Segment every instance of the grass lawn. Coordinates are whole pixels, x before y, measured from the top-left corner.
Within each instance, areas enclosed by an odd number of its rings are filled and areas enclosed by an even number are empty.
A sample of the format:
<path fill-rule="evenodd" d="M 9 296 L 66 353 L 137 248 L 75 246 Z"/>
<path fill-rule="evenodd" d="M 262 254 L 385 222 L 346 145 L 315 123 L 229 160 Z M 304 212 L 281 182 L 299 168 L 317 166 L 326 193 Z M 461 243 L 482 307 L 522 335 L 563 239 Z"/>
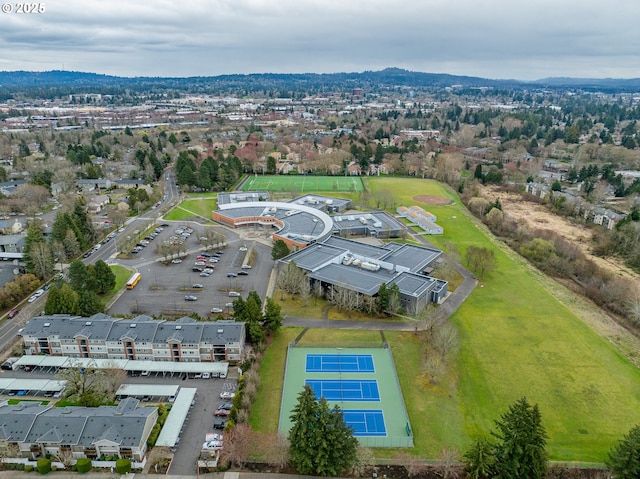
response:
<path fill-rule="evenodd" d="M 358 192 L 363 190 L 363 185 L 360 177 L 330 176 L 283 175 L 259 176 L 249 176 L 247 180 L 242 187 L 242 191 L 266 190 L 277 192 L 298 192 L 302 193 L 317 192 L 335 192 L 339 191 L 348 192 Z"/>
<path fill-rule="evenodd" d="M 487 433 L 507 407 L 522 396 L 539 405 L 545 427 L 549 436 L 548 449 L 552 460 L 592 462 L 602 462 L 610 448 L 635 424 L 640 423 L 640 370 L 634 366 L 607 341 L 587 326 L 544 287 L 540 274 L 525 265 L 520 259 L 496 246 L 469 217 L 453 192 L 434 182 L 426 180 L 376 177 L 364 179 L 372 192 L 387 189 L 395 193 L 398 205 L 417 204 L 411 199 L 416 195 L 436 195 L 454 199 L 454 205 L 424 207 L 438 216 L 438 223 L 445 228 L 445 235 L 429 237 L 437 246 L 453 241 L 463 255 L 468 245 L 486 246 L 495 250 L 498 264 L 496 271 L 487 277 L 451 318 L 460 335 L 460 349 L 446 376 L 435 386 L 424 380 L 421 371 L 420 345 L 411 333 L 385 333 L 391 345 L 415 436 L 415 455 L 426 458 L 437 458 L 444 447 L 464 450 L 477 435 Z M 264 357 L 270 367 L 269 376 L 261 378 L 271 386 L 275 379 L 282 388 L 282 370 L 277 375 L 273 370 L 277 363 L 284 364 L 285 344 L 275 342 Z M 274 401 L 272 407 L 279 408 L 280 397 L 264 398 L 262 388 L 258 398 L 262 411 L 254 410 L 252 421 L 264 413 L 265 402 Z M 278 411 L 274 408 L 265 420 L 273 422 L 264 426 L 274 432 Z M 323 342 L 334 340 L 336 331 L 323 331 L 316 333 Z"/>
<path fill-rule="evenodd" d="M 260 385 L 251 410 L 250 423 L 253 429 L 263 432 L 277 432 L 278 426 L 280 406 L 284 377 L 284 369 L 288 344 L 296 338 L 304 328 L 287 327 L 279 330 L 275 335 L 273 340 L 260 364 Z"/>
<path fill-rule="evenodd" d="M 104 304 L 108 304 L 115 295 L 126 283 L 131 276 L 133 270 L 131 270 L 119 265 L 109 265 L 116 278 L 116 283 L 114 289 L 108 293 L 102 298 L 104 303 Z"/>
<path fill-rule="evenodd" d="M 185 200 L 175 207 L 164 216 L 164 219 L 169 220 L 182 220 L 194 217 L 195 216 L 200 216 L 210 220 L 211 218 L 211 212 L 217 208 L 217 194 L 216 197 L 197 199 L 193 199 Z"/>

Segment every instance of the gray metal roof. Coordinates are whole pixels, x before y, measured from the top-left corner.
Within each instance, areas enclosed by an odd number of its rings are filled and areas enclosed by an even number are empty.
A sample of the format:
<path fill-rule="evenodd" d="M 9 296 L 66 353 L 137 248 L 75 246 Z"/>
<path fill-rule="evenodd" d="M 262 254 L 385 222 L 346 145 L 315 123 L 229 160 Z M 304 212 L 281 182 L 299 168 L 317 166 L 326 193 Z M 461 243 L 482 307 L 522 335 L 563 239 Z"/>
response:
<path fill-rule="evenodd" d="M 220 213 L 235 219 L 246 217 L 254 217 L 258 216 L 273 217 L 281 221 L 285 225 L 278 232 L 281 236 L 285 235 L 293 239 L 300 239 L 308 242 L 326 238 L 331 234 L 333 227 L 332 219 L 325 213 L 309 206 L 282 202 L 259 202 L 252 202 L 218 205 Z"/>
<path fill-rule="evenodd" d="M 35 367 L 48 368 L 60 368 L 89 367 L 99 369 L 112 369 L 116 368 L 128 371 L 137 372 L 145 371 L 161 373 L 198 373 L 206 372 L 219 374 L 228 372 L 228 363 L 224 362 L 178 362 L 143 360 L 107 359 L 81 358 L 74 358 L 63 356 L 29 355 L 21 356 L 14 364 L 14 368 L 27 365 Z"/>
<path fill-rule="evenodd" d="M 436 280 L 433 278 L 427 277 L 413 273 L 403 272 L 396 277 L 392 282 L 396 284 L 402 294 L 413 296 L 421 296 L 426 291 L 430 290 L 436 286 Z"/>
<path fill-rule="evenodd" d="M 324 282 L 354 290 L 367 295 L 373 295 L 377 293 L 382 283 L 386 283 L 393 279 L 394 275 L 384 270 L 380 270 L 376 272 L 367 271 L 353 266 L 347 266 L 340 264 L 331 264 L 315 272 L 309 274 L 310 277 Z"/>
<path fill-rule="evenodd" d="M 140 396 L 163 397 L 175 396 L 179 389 L 179 385 L 169 385 L 163 384 L 159 385 L 153 384 L 122 384 L 116 392 L 116 396 Z"/>
<path fill-rule="evenodd" d="M 175 446 L 190 408 L 197 392 L 197 388 L 182 388 L 179 392 L 169 414 L 166 419 L 165 424 L 156 442 L 156 446 L 162 446 L 171 447 Z"/>
<path fill-rule="evenodd" d="M 347 205 L 351 205 L 351 200 L 347 199 L 311 194 L 307 194 L 309 195 L 304 195 L 291 200 L 291 203 L 299 204 L 308 206 L 313 208 L 320 209 L 331 206 L 341 208 Z"/>
<path fill-rule="evenodd" d="M 391 243 L 381 247 L 333 236 L 323 242 L 311 245 L 284 258 L 283 263 L 295 261 L 296 265 L 309 273 L 310 278 L 326 283 L 343 287 L 369 295 L 375 295 L 382 284 L 397 283 L 401 293 L 410 296 L 419 296 L 426 290 L 435 287 L 435 279 L 420 274 L 425 268 L 443 254 L 440 250 L 405 244 L 400 245 Z M 378 270 L 365 269 L 353 264 L 348 265 L 341 263 L 345 256 L 357 257 L 373 265 L 380 265 Z"/>
<path fill-rule="evenodd" d="M 404 244 L 383 258 L 384 261 L 409 268 L 413 272 L 421 272 L 443 254 L 440 250 L 407 244 Z"/>
<path fill-rule="evenodd" d="M 24 402 L 14 405 L 9 405 L 7 400 L 0 404 L 0 439 L 5 439 L 12 442 L 23 442 L 27 436 L 37 416 L 50 409 L 52 406 L 42 406 L 37 402 Z"/>
<path fill-rule="evenodd" d="M 136 447 L 140 446 L 146 423 L 148 417 L 155 413 L 156 408 L 138 407 L 139 402 L 131 397 L 120 402 L 119 407 L 103 406 L 95 408 L 77 407 L 49 408 L 36 415 L 37 411 L 31 412 L 32 422 L 23 421 L 23 442 L 30 443 L 48 443 L 78 445 L 89 447 L 100 441 L 106 440 L 124 447 Z M 0 418 L 5 408 L 0 407 Z M 15 410 L 8 413 L 16 414 Z"/>
<path fill-rule="evenodd" d="M 12 378 L 4 378 L 0 378 L 0 391 L 13 391 L 24 390 L 34 392 L 54 392 L 63 390 L 66 385 L 66 381 L 62 380 L 38 379 Z"/>
<path fill-rule="evenodd" d="M 177 340 L 185 344 L 197 344 L 204 342 L 214 345 L 222 345 L 239 341 L 244 333 L 244 323 L 232 321 L 202 322 L 197 322 L 190 318 L 181 318 L 176 321 L 155 320 L 147 316 L 140 316 L 133 319 L 122 319 L 103 317 L 82 318 L 77 316 L 62 315 L 32 317 L 27 323 L 22 333 L 24 337 L 57 337 L 61 339 L 74 339 L 80 335 L 90 338 L 88 340 L 119 342 L 128 338 L 138 342 L 164 343 L 170 340 Z"/>

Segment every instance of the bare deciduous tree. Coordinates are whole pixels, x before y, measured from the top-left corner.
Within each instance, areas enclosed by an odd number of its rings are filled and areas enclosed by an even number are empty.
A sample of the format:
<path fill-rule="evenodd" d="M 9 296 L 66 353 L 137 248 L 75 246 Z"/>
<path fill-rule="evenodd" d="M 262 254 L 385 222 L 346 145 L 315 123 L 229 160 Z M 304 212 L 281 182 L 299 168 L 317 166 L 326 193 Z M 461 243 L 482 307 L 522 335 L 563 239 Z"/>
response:
<path fill-rule="evenodd" d="M 224 447 L 221 452 L 221 460 L 228 463 L 233 467 L 242 467 L 248 460 L 251 452 L 254 434 L 250 425 L 246 423 L 237 424 L 225 432 L 224 441 Z"/>
<path fill-rule="evenodd" d="M 111 394 L 115 394 L 115 393 L 123 382 L 127 379 L 127 375 L 126 371 L 118 367 L 116 361 L 110 361 L 105 364 L 105 368 L 101 370 L 101 375 L 103 379 L 105 385 L 105 389 Z"/>
<path fill-rule="evenodd" d="M 459 338 L 456 328 L 449 322 L 443 322 L 436 330 L 433 339 L 433 346 L 441 355 L 443 359 L 448 355 L 456 351 L 459 346 Z"/>
<path fill-rule="evenodd" d="M 287 437 L 274 433 L 264 433 L 259 436 L 257 440 L 258 449 L 267 462 L 268 464 L 281 470 L 285 468 L 289 463 L 289 441 Z"/>
<path fill-rule="evenodd" d="M 372 450 L 369 448 L 359 445 L 356 451 L 356 458 L 355 462 L 352 467 L 352 473 L 357 477 L 363 477 L 369 473 L 375 466 L 376 460 Z"/>
<path fill-rule="evenodd" d="M 427 464 L 423 461 L 405 452 L 399 452 L 401 453 L 394 454 L 394 458 L 404 467 L 407 473 L 408 477 L 414 477 L 419 475 L 423 473 L 427 470 Z"/>

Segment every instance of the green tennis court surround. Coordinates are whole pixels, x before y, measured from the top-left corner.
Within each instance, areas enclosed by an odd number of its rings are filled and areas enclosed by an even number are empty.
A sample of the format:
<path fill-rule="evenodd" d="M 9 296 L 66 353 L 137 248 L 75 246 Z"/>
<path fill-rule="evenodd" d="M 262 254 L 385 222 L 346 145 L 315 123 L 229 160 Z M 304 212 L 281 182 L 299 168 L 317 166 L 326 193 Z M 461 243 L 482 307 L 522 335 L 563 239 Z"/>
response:
<path fill-rule="evenodd" d="M 325 397 L 330 407 L 339 406 L 344 415 L 345 422 L 354 429 L 354 435 L 362 445 L 369 447 L 413 447 L 413 437 L 402 394 L 397 377 L 391 350 L 384 347 L 361 348 L 325 347 L 320 348 L 298 347 L 290 345 L 288 349 L 279 423 L 279 434 L 287 435 L 291 427 L 290 415 L 297 402 L 297 396 L 307 383 L 314 391 L 317 397 Z"/>

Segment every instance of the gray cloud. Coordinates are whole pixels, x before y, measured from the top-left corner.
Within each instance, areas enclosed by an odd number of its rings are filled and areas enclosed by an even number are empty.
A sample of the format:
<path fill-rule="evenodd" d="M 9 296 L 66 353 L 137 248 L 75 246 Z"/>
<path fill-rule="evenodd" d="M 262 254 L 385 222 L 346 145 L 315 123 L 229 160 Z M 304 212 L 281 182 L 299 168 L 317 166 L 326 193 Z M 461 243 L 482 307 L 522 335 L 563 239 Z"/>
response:
<path fill-rule="evenodd" d="M 604 4 L 590 0 L 525 0 L 518 2 L 503 0 L 371 0 L 366 2 L 361 0 L 185 0 L 181 1 L 147 0 L 133 4 L 120 0 L 102 0 L 98 2 L 57 0 L 45 2 L 46 10 L 42 15 L 0 14 L 0 69 L 43 70 L 61 68 L 131 76 L 150 75 L 181 76 L 260 72 L 318 72 L 357 71 L 395 66 L 422 71 L 434 71 L 499 78 L 533 79 L 548 76 L 593 76 L 640 77 L 640 34 L 635 24 L 640 17 L 640 3 L 623 0 L 612 0 Z"/>

